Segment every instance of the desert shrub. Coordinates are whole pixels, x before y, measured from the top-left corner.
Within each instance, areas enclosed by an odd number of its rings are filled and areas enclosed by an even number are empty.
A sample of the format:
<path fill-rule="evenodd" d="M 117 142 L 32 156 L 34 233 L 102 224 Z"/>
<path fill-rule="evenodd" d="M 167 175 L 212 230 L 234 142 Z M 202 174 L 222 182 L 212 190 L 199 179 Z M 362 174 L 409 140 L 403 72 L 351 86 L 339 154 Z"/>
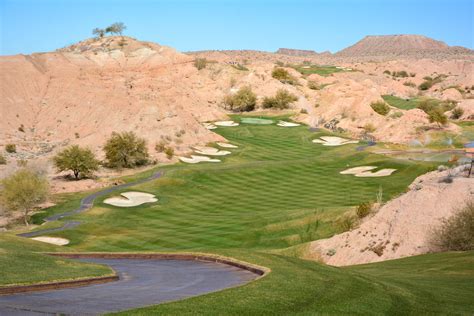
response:
<path fill-rule="evenodd" d="M 415 77 L 416 75 L 416 73 L 410 73 L 410 75 L 409 73 L 410 77 Z"/>
<path fill-rule="evenodd" d="M 235 64 L 237 65 L 232 65 L 232 67 L 240 71 L 248 71 L 249 69 L 241 64 Z"/>
<path fill-rule="evenodd" d="M 166 148 L 166 142 L 162 140 L 160 142 L 155 145 L 155 150 L 159 153 L 164 152 Z"/>
<path fill-rule="evenodd" d="M 432 123 L 437 123 L 438 126 L 441 127 L 441 125 L 446 125 L 448 121 L 448 119 L 446 115 L 444 114 L 442 110 L 438 109 L 433 109 L 435 110 L 431 110 L 428 114 L 428 118 L 431 124 Z"/>
<path fill-rule="evenodd" d="M 266 97 L 263 99 L 262 106 L 265 108 L 286 109 L 289 108 L 289 105 L 294 102 L 298 100 L 298 97 L 284 89 L 279 89 L 274 97 Z"/>
<path fill-rule="evenodd" d="M 104 147 L 107 165 L 112 168 L 132 168 L 137 166 L 144 165 L 148 162 L 148 153 L 145 140 L 139 137 L 133 132 L 127 132 L 119 133 L 113 132 L 111 138 L 106 143 Z"/>
<path fill-rule="evenodd" d="M 390 110 L 390 108 L 385 102 L 381 101 L 377 101 L 370 104 L 370 105 L 375 112 L 381 115 L 385 115 L 384 116 L 388 114 Z"/>
<path fill-rule="evenodd" d="M 7 162 L 6 158 L 2 155 L 0 153 L 0 165 L 5 165 Z"/>
<path fill-rule="evenodd" d="M 224 99 L 224 103 L 226 107 L 228 106 L 231 110 L 240 112 L 247 111 L 251 111 L 255 109 L 257 97 L 253 92 L 250 86 L 246 86 L 241 88 L 234 94 L 227 95 Z"/>
<path fill-rule="evenodd" d="M 2 187 L 0 194 L 2 204 L 6 210 L 13 211 L 22 211 L 25 225 L 28 225 L 29 213 L 36 207 L 47 200 L 49 193 L 49 184 L 47 178 L 43 175 L 29 169 L 23 168 L 1 181 Z"/>
<path fill-rule="evenodd" d="M 292 84 L 292 85 L 296 84 L 296 79 L 292 76 L 289 73 L 286 69 L 278 67 L 277 67 L 275 68 L 274 68 L 271 75 L 272 75 L 272 77 L 278 80 L 283 83 Z"/>
<path fill-rule="evenodd" d="M 282 61 L 278 61 L 274 63 L 277 64 L 275 65 L 282 67 L 284 66 L 284 63 Z"/>
<path fill-rule="evenodd" d="M 417 107 L 422 110 L 426 113 L 428 114 L 434 110 L 438 110 L 443 113 L 447 111 L 451 110 L 456 107 L 456 101 L 449 100 L 443 101 L 442 101 L 435 99 L 423 99 L 418 103 Z"/>
<path fill-rule="evenodd" d="M 372 209 L 372 204 L 369 202 L 365 202 L 363 203 L 362 203 L 357 206 L 356 213 L 357 217 L 360 219 L 364 218 L 371 213 Z"/>
<path fill-rule="evenodd" d="M 166 149 L 165 147 L 164 153 L 166 154 L 167 158 L 168 159 L 172 159 L 174 155 L 174 149 L 171 147 L 167 147 Z"/>
<path fill-rule="evenodd" d="M 403 113 L 399 111 L 397 111 L 393 113 L 390 115 L 390 118 L 397 119 L 395 118 L 399 118 L 403 116 Z"/>
<path fill-rule="evenodd" d="M 391 75 L 391 71 L 387 70 L 386 70 L 382 73 L 384 74 Z"/>
<path fill-rule="evenodd" d="M 307 109 L 301 109 L 300 112 L 302 114 L 308 114 L 308 113 Z"/>
<path fill-rule="evenodd" d="M 23 132 L 25 132 L 25 129 L 23 124 L 22 124 L 18 127 L 18 131 Z"/>
<path fill-rule="evenodd" d="M 470 201 L 465 206 L 460 209 L 452 216 L 448 219 L 443 221 L 441 225 L 432 232 L 431 243 L 437 249 L 441 251 L 466 251 L 474 249 L 474 201 Z"/>
<path fill-rule="evenodd" d="M 404 71 L 400 71 L 394 72 L 391 74 L 395 77 L 398 77 L 405 78 L 409 76 L 407 72 L 403 70 Z"/>
<path fill-rule="evenodd" d="M 414 88 L 416 87 L 416 84 L 410 81 L 409 81 L 402 83 L 406 86 Z"/>
<path fill-rule="evenodd" d="M 307 87 L 310 89 L 315 90 L 319 90 L 319 86 L 316 82 L 312 81 L 308 81 L 307 83 Z"/>
<path fill-rule="evenodd" d="M 349 216 L 346 216 L 341 219 L 337 221 L 337 225 L 339 230 L 343 232 L 352 230 L 355 226 L 356 223 L 354 218 Z"/>
<path fill-rule="evenodd" d="M 207 64 L 207 59 L 205 58 L 196 58 L 194 62 L 194 66 L 199 70 L 206 68 Z"/>
<path fill-rule="evenodd" d="M 451 115 L 451 119 L 459 119 L 464 114 L 464 110 L 462 108 L 458 107 L 457 107 L 453 109 Z"/>
<path fill-rule="evenodd" d="M 441 82 L 447 76 L 440 74 L 442 75 L 439 75 L 434 78 L 430 77 L 431 76 L 426 76 L 422 79 L 426 80 L 423 82 L 418 86 L 419 90 L 428 90 L 434 85 Z"/>
<path fill-rule="evenodd" d="M 99 166 L 99 161 L 95 157 L 94 153 L 88 148 L 82 148 L 77 145 L 72 145 L 57 154 L 53 159 L 54 164 L 58 171 L 59 172 L 65 171 L 69 170 L 73 172 L 75 179 L 78 180 L 80 175 L 85 176 L 90 176 L 94 171 L 98 170 Z"/>
<path fill-rule="evenodd" d="M 376 128 L 372 123 L 368 123 L 364 125 L 363 130 L 367 133 L 371 133 L 375 132 Z"/>
<path fill-rule="evenodd" d="M 6 152 L 9 153 L 16 153 L 16 145 L 14 144 L 6 144 L 5 147 Z"/>

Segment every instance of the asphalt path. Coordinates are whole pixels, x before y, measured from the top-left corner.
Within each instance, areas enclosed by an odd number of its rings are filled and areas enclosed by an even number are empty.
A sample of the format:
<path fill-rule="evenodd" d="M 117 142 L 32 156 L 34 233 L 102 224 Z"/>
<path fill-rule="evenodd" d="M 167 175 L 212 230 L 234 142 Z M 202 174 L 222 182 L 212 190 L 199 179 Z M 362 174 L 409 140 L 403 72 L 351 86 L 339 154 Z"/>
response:
<path fill-rule="evenodd" d="M 119 276 L 119 281 L 75 288 L 0 296 L 0 315 L 4 316 L 31 315 L 54 315 L 58 314 L 73 315 L 95 315 L 119 311 L 173 301 L 204 294 L 243 284 L 255 279 L 257 275 L 249 271 L 221 263 L 192 260 L 127 259 L 79 259 L 83 261 L 109 265 Z"/>
<path fill-rule="evenodd" d="M 44 219 L 47 222 L 55 221 L 57 220 L 86 211 L 92 207 L 95 199 L 109 194 L 115 191 L 147 182 L 152 181 L 161 177 L 163 173 L 161 172 L 156 172 L 149 177 L 135 181 L 123 184 L 112 186 L 100 191 L 91 194 L 83 198 L 80 203 L 79 207 L 73 210 L 66 212 L 50 216 Z M 40 230 L 19 234 L 17 236 L 26 237 L 33 237 L 47 234 L 48 233 L 60 231 L 73 228 L 81 224 L 81 221 L 65 221 L 64 225 L 60 227 Z"/>

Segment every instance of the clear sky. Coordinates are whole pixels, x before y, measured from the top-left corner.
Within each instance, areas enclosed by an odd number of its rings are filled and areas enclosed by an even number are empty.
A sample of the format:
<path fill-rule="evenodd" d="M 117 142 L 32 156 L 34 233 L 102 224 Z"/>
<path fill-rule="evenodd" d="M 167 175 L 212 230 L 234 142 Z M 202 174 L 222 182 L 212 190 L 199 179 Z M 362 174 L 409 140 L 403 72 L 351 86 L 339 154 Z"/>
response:
<path fill-rule="evenodd" d="M 474 49 L 474 0 L 313 0 L 253 0 L 193 0 L 53 0 L 0 0 L 0 55 L 49 51 L 69 45 L 92 36 L 90 31 L 95 27 L 104 27 L 116 21 L 124 22 L 128 27 L 125 34 L 141 40 L 151 41 L 170 46 L 182 51 L 213 49 L 250 49 L 274 51 L 280 47 L 307 49 L 319 51 L 329 50 L 335 52 L 358 41 L 366 35 L 397 34 L 420 34 L 444 41 L 450 45 L 460 45 Z"/>

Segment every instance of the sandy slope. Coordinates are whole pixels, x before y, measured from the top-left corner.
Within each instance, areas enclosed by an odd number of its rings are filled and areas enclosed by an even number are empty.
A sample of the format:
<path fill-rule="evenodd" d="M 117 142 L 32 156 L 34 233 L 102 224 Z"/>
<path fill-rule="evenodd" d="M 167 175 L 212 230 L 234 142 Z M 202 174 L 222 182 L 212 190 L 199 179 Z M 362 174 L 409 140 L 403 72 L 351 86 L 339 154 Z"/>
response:
<path fill-rule="evenodd" d="M 349 232 L 344 233 L 325 239 L 312 242 L 310 246 L 311 257 L 317 257 L 328 264 L 338 266 L 352 265 L 386 260 L 421 254 L 429 252 L 432 248 L 429 241 L 433 228 L 438 226 L 443 218 L 447 218 L 453 215 L 458 208 L 462 206 L 464 202 L 474 198 L 474 178 L 466 178 L 465 167 L 459 167 L 455 169 L 441 172 L 435 171 L 418 177 L 410 186 L 408 192 L 388 202 L 374 215 L 363 222 L 359 227 Z M 439 182 L 449 174 L 453 175 L 453 183 Z"/>

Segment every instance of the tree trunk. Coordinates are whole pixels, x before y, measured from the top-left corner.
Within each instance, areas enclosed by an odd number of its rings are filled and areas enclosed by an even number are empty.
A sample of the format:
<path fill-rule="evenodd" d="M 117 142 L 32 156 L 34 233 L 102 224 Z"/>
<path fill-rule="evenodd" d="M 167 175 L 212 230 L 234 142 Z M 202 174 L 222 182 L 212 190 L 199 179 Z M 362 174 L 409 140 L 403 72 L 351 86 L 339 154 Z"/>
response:
<path fill-rule="evenodd" d="M 73 171 L 74 173 L 75 179 L 78 180 L 79 178 L 79 171 L 75 171 L 77 170 Z"/>
<path fill-rule="evenodd" d="M 28 219 L 28 210 L 25 210 L 24 213 L 24 222 L 26 226 L 29 226 Z"/>

